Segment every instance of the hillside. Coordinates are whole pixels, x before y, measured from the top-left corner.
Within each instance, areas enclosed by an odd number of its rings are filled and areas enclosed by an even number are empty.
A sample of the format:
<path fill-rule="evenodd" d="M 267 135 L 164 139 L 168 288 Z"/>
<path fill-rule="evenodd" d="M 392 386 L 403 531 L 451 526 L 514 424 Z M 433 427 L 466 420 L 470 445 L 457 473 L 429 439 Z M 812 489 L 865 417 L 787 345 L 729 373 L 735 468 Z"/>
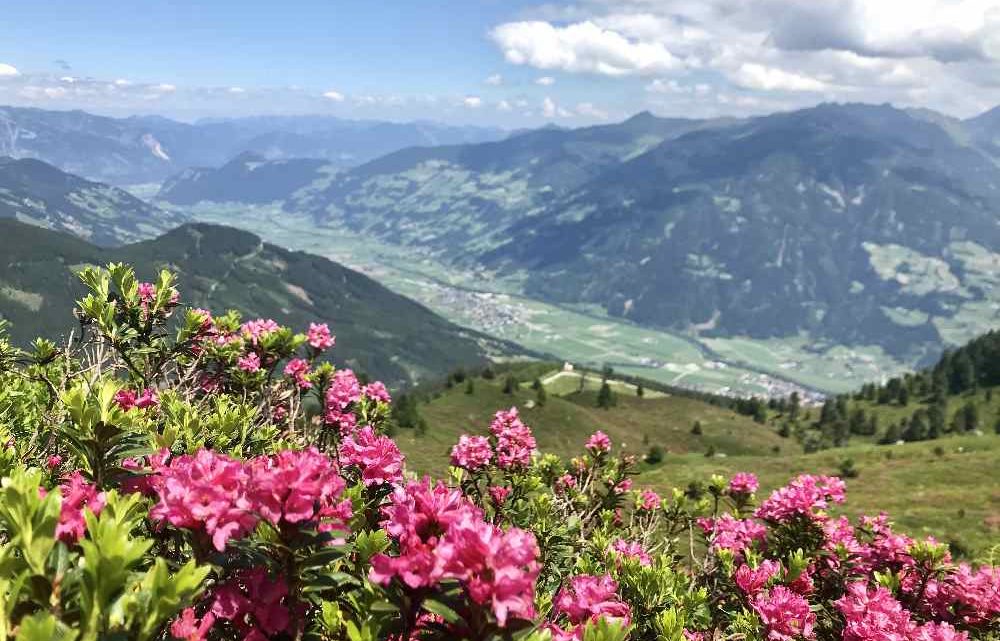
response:
<path fill-rule="evenodd" d="M 512 395 L 503 392 L 509 371 L 497 372 L 493 378 L 472 377 L 472 394 L 465 379 L 427 392 L 417 408 L 427 430 L 400 429 L 395 437 L 416 471 L 440 474 L 448 467 L 448 452 L 462 433 L 485 434 L 495 410 L 517 406 L 525 422 L 533 428 L 540 450 L 567 458 L 578 455 L 585 438 L 598 429 L 605 431 L 616 445 L 644 459 L 655 448 L 662 448 L 663 462 L 645 464 L 635 483 L 665 492 L 719 474 L 749 471 L 760 476 L 762 492 L 770 492 L 798 473 L 844 475 L 846 460 L 857 477 L 848 476 L 849 516 L 889 511 L 904 529 L 915 535 L 931 534 L 956 546 L 961 553 L 974 556 L 985 552 L 1000 536 L 1000 462 L 1000 432 L 995 432 L 993 420 L 1000 420 L 1000 386 L 946 394 L 949 420 L 970 403 L 976 404 L 984 418 L 980 431 L 954 430 L 931 442 L 878 444 L 881 434 L 852 434 L 843 446 L 804 453 L 798 428 L 783 436 L 781 427 L 790 421 L 788 407 L 771 405 L 760 423 L 738 411 L 729 399 L 695 398 L 649 390 L 639 398 L 634 387 L 612 378 L 617 403 L 608 410 L 597 407 L 594 385 L 589 378 L 582 393 L 573 375 L 555 378 L 554 364 L 516 365 L 510 371 L 520 383 Z M 882 427 L 894 423 L 901 413 L 921 410 L 917 401 L 904 409 L 893 403 L 878 404 L 855 398 L 849 402 L 852 410 L 863 407 Z M 802 406 L 795 423 L 810 432 L 825 411 Z M 531 380 L 547 380 L 545 404 L 539 408 Z M 701 434 L 692 433 L 697 421 Z"/>
<path fill-rule="evenodd" d="M 181 223 L 184 219 L 180 215 L 166 212 L 143 201 L 120 189 L 104 184 L 92 182 L 71 174 L 67 174 L 53 166 L 37 160 L 25 159 L 0 158 L 0 219 L 11 219 L 73 234 L 98 245 L 107 246 L 132 242 L 158 234 Z"/>
<path fill-rule="evenodd" d="M 576 455 L 587 436 L 597 430 L 605 431 L 614 441 L 642 457 L 655 447 L 663 448 L 669 465 L 675 455 L 694 453 L 702 455 L 711 448 L 718 454 L 736 456 L 773 454 L 776 449 L 788 453 L 801 450 L 794 440 L 780 437 L 772 427 L 761 425 L 733 410 L 690 397 L 651 393 L 642 399 L 623 388 L 617 394 L 617 403 L 611 410 L 597 407 L 595 392 L 589 390 L 579 393 L 576 386 L 546 385 L 547 397 L 543 405 L 537 405 L 537 392 L 530 387 L 534 376 L 542 378 L 553 370 L 550 363 L 541 372 L 537 366 L 514 366 L 513 374 L 522 384 L 511 394 L 503 393 L 507 373 L 497 374 L 495 378 L 472 377 L 473 393 L 467 393 L 467 380 L 433 392 L 429 401 L 419 404 L 418 411 L 429 427 L 425 434 L 416 434 L 412 429 L 401 429 L 396 438 L 418 472 L 440 472 L 448 466 L 448 451 L 462 433 L 485 434 L 496 410 L 517 406 L 522 413 L 524 421 L 533 427 L 540 449 L 565 457 Z M 702 434 L 691 434 L 696 421 L 700 423 Z"/>
<path fill-rule="evenodd" d="M 307 159 L 267 160 L 264 156 L 246 151 L 218 168 L 192 168 L 171 177 L 163 184 L 156 196 L 157 200 L 168 202 L 174 205 L 194 205 L 203 201 L 261 204 L 285 200 L 298 190 L 336 171 L 335 167 L 322 160 Z"/>
<path fill-rule="evenodd" d="M 190 124 L 154 116 L 111 118 L 78 111 L 52 111 L 32 108 L 0 107 L 0 155 L 43 160 L 65 171 L 116 185 L 157 182 L 188 168 L 220 165 L 242 152 L 255 152 L 271 159 L 302 157 L 322 158 L 341 167 L 356 165 L 407 146 L 468 143 L 499 139 L 505 134 L 498 129 L 453 126 L 430 123 L 391 123 L 379 121 L 358 121 L 320 116 L 280 116 L 205 120 Z"/>
<path fill-rule="evenodd" d="M 206 225 L 185 225 L 157 238 L 115 249 L 102 249 L 66 235 L 7 220 L 0 220 L 0 315 L 12 322 L 11 334 L 15 342 L 24 343 L 38 335 L 57 336 L 69 333 L 72 306 L 83 290 L 74 273 L 80 265 L 124 261 L 134 265 L 140 277 L 150 278 L 164 265 L 178 271 L 187 304 L 216 310 L 237 309 L 247 317 L 265 317 L 303 330 L 311 322 L 328 322 L 342 344 L 331 354 L 336 360 L 397 386 L 437 376 L 455 367 L 484 362 L 487 349 L 495 347 L 489 340 L 456 327 L 421 306 L 382 287 L 369 278 L 326 259 L 273 246 L 248 233 L 225 227 Z"/>

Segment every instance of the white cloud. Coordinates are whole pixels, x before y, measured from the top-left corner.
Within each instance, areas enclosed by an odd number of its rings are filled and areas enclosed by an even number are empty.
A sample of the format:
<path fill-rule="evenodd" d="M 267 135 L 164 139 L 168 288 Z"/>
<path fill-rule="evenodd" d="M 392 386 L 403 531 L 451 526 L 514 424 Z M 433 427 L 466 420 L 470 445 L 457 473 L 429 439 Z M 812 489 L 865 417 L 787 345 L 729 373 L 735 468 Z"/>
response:
<path fill-rule="evenodd" d="M 63 76 L 58 79 L 62 82 L 66 83 L 71 84 L 75 83 L 77 79 L 75 77 L 71 76 Z"/>
<path fill-rule="evenodd" d="M 20 75 L 18 70 L 14 66 L 4 63 L 0 63 L 0 77 L 11 77 Z"/>
<path fill-rule="evenodd" d="M 755 63 L 743 63 L 734 75 L 733 80 L 742 87 L 767 91 L 807 91 L 813 92 L 826 90 L 829 86 L 815 78 Z"/>
<path fill-rule="evenodd" d="M 499 24 L 490 35 L 508 63 L 571 73 L 652 76 L 642 100 L 635 100 L 632 109 L 648 106 L 665 107 L 680 115 L 705 112 L 720 101 L 697 101 L 699 97 L 726 96 L 734 112 L 802 107 L 820 100 L 859 100 L 931 107 L 965 116 L 1000 102 L 1000 0 L 716 0 L 578 0 L 569 6 L 550 4 L 528 11 L 520 21 Z"/>
<path fill-rule="evenodd" d="M 497 110 L 500 111 L 507 112 L 512 110 L 511 104 L 506 100 L 502 100 L 497 103 Z"/>
<path fill-rule="evenodd" d="M 531 66 L 542 69 L 556 69 L 572 72 L 586 72 L 615 76 L 658 73 L 678 68 L 680 63 L 661 42 L 644 42 L 632 40 L 615 31 L 603 28 L 590 21 L 558 27 L 544 21 L 522 21 L 502 24 L 492 30 L 491 35 L 510 63 Z"/>
<path fill-rule="evenodd" d="M 131 85 L 132 83 L 129 81 L 125 79 L 120 78 L 116 80 L 112 83 L 116 86 L 121 87 L 126 87 Z"/>
<path fill-rule="evenodd" d="M 581 102 L 576 105 L 576 113 L 581 116 L 601 120 L 606 120 L 609 118 L 609 114 L 605 111 L 588 102 Z"/>
<path fill-rule="evenodd" d="M 503 76 L 499 74 L 493 74 L 486 78 L 484 82 L 488 85 L 495 86 L 499 86 L 503 84 Z"/>
<path fill-rule="evenodd" d="M 463 99 L 462 103 L 465 107 L 475 109 L 481 107 L 483 103 L 482 99 L 478 96 L 468 96 Z"/>
<path fill-rule="evenodd" d="M 560 107 L 551 97 L 545 97 L 542 102 L 542 116 L 549 119 L 558 117 L 559 118 L 566 118 L 572 116 L 573 114 L 564 108 Z"/>
<path fill-rule="evenodd" d="M 242 94 L 246 93 L 246 91 L 243 87 L 233 86 L 228 89 L 229 94 Z"/>
<path fill-rule="evenodd" d="M 554 85 L 556 81 L 553 77 L 548 76 L 544 76 L 536 79 L 535 84 L 543 86 L 549 86 Z"/>
<path fill-rule="evenodd" d="M 165 83 L 161 83 L 150 88 L 154 91 L 165 93 L 171 93 L 176 91 L 176 86 L 171 84 Z"/>
<path fill-rule="evenodd" d="M 336 102 L 342 102 L 345 100 L 345 96 L 341 93 L 334 90 L 330 90 L 323 93 L 323 97 L 331 101 Z"/>

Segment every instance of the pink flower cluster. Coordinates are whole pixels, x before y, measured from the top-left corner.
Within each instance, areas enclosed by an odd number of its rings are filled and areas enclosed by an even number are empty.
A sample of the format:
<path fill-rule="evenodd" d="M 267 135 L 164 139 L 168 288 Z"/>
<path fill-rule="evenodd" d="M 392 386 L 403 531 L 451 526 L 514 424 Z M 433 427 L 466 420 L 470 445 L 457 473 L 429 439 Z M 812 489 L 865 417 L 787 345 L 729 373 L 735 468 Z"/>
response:
<path fill-rule="evenodd" d="M 611 451 L 612 443 L 610 437 L 602 431 L 599 430 L 590 436 L 585 445 L 586 449 L 595 454 L 604 453 Z"/>
<path fill-rule="evenodd" d="M 766 592 L 760 592 L 750 598 L 750 604 L 767 630 L 767 641 L 796 641 L 800 639 L 815 639 L 815 630 L 816 616 L 810 609 L 809 603 L 802 597 L 784 586 L 779 585 Z"/>
<path fill-rule="evenodd" d="M 637 508 L 644 511 L 652 511 L 658 509 L 662 503 L 662 498 L 654 491 L 648 488 L 644 488 L 639 494 L 637 498 Z"/>
<path fill-rule="evenodd" d="M 482 436 L 461 435 L 458 442 L 451 450 L 451 465 L 460 467 L 472 472 L 478 471 L 488 465 L 492 458 L 493 454 L 492 448 L 487 438 Z"/>
<path fill-rule="evenodd" d="M 610 575 L 595 576 L 591 575 L 578 575 L 570 579 L 568 584 L 559 591 L 554 601 L 554 613 L 556 617 L 564 616 L 570 627 L 566 629 L 551 623 L 547 628 L 552 633 L 554 641 L 566 641 L 582 639 L 586 624 L 603 618 L 619 622 L 627 626 L 631 618 L 630 606 L 620 600 L 617 594 L 617 584 Z"/>
<path fill-rule="evenodd" d="M 490 426 L 490 430 L 496 440 L 496 465 L 502 469 L 507 469 L 523 467 L 530 465 L 532 457 L 536 452 L 536 441 L 530 428 L 521 421 L 516 406 L 508 410 L 497 412 Z"/>
<path fill-rule="evenodd" d="M 291 625 L 293 621 L 293 608 L 288 602 L 288 585 L 282 577 L 269 577 L 266 569 L 258 567 L 239 572 L 233 579 L 216 588 L 212 605 L 204 620 L 211 616 L 216 620 L 227 620 L 242 636 L 243 641 L 265 641 L 280 633 L 291 631 Z"/>
<path fill-rule="evenodd" d="M 281 327 L 278 323 L 270 319 L 255 319 L 242 324 L 240 329 L 243 336 L 250 341 L 252 345 L 257 346 L 262 338 L 271 333 L 278 331 Z"/>
<path fill-rule="evenodd" d="M 502 627 L 509 618 L 530 619 L 534 614 L 534 582 L 539 571 L 538 548 L 532 534 L 516 528 L 505 531 L 484 520 L 482 512 L 459 492 L 440 483 L 432 486 L 429 478 L 394 489 L 391 503 L 383 508 L 386 530 L 399 544 L 399 555 L 394 558 L 381 553 L 372 559 L 371 579 L 386 586 L 395 577 L 410 589 L 429 587 L 447 579 L 460 581 L 471 599 L 477 604 L 490 607 Z"/>
<path fill-rule="evenodd" d="M 380 381 L 374 381 L 362 387 L 362 395 L 367 398 L 376 402 L 391 403 L 391 397 L 384 384 Z"/>
<path fill-rule="evenodd" d="M 115 395 L 114 400 L 123 411 L 128 411 L 134 408 L 144 409 L 159 406 L 159 399 L 157 391 L 152 388 L 146 388 L 138 395 L 132 390 L 126 388 L 118 391 Z"/>
<path fill-rule="evenodd" d="M 317 350 L 325 350 L 334 347 L 335 343 L 335 337 L 331 335 L 329 327 L 326 323 L 322 324 L 310 323 L 307 333 L 307 339 L 310 346 Z"/>
<path fill-rule="evenodd" d="M 360 471 L 363 484 L 368 486 L 399 482 L 402 478 L 404 457 L 393 440 L 387 436 L 376 434 L 372 426 L 366 426 L 351 435 L 345 437 L 340 446 L 338 453 L 341 465 L 357 467 Z"/>
<path fill-rule="evenodd" d="M 698 518 L 697 523 L 709 540 L 711 549 L 715 551 L 724 549 L 740 554 L 756 542 L 765 542 L 767 534 L 767 526 L 750 519 L 738 519 L 727 513 L 715 518 Z"/>
<path fill-rule="evenodd" d="M 609 550 L 625 558 L 632 559 L 638 561 L 640 565 L 646 566 L 651 565 L 652 559 L 640 543 L 633 541 L 628 541 L 619 537 L 609 546 Z"/>
<path fill-rule="evenodd" d="M 739 566 L 734 574 L 734 580 L 738 587 L 747 595 L 752 597 L 757 594 L 765 588 L 770 580 L 778 575 L 781 569 L 781 565 L 777 562 L 770 560 L 763 560 L 757 568 L 751 568 L 745 564 Z"/>
<path fill-rule="evenodd" d="M 260 370 L 261 362 L 260 358 L 256 352 L 251 352 L 237 360 L 237 367 L 241 370 L 248 373 L 254 373 Z"/>
<path fill-rule="evenodd" d="M 348 434 L 353 431 L 356 425 L 356 416 L 350 411 L 354 403 L 360 401 L 362 397 L 362 389 L 353 371 L 349 369 L 339 369 L 334 374 L 325 395 L 325 420 L 327 424 L 337 426 L 342 434 Z"/>
<path fill-rule="evenodd" d="M 968 637 L 966 633 L 956 631 L 949 623 L 942 622 L 919 625 L 912 620 L 910 614 L 892 594 L 889 590 L 881 586 L 871 588 L 864 582 L 858 582 L 848 585 L 846 594 L 834 603 L 844 618 L 843 641 L 891 641 L 897 639 L 901 641 L 967 641 Z"/>
<path fill-rule="evenodd" d="M 752 473 L 740 472 L 733 475 L 728 484 L 728 491 L 730 495 L 739 496 L 747 496 L 756 492 L 759 487 L 758 477 Z"/>
<path fill-rule="evenodd" d="M 78 470 L 68 475 L 60 486 L 62 499 L 59 520 L 56 527 L 56 537 L 62 541 L 69 544 L 77 541 L 84 535 L 86 528 L 84 510 L 89 509 L 95 516 L 100 514 L 105 504 L 105 493 L 97 491 L 95 486 L 85 481 L 82 475 Z"/>
<path fill-rule="evenodd" d="M 845 499 L 845 484 L 838 477 L 801 475 L 785 486 L 774 491 L 758 508 L 754 515 L 759 518 L 776 522 L 784 522 L 796 517 L 820 518 L 819 512 L 826 510 L 832 503 L 843 503 Z"/>
<path fill-rule="evenodd" d="M 167 464 L 154 466 L 155 475 L 148 482 L 160 500 L 150 511 L 151 518 L 168 522 L 175 527 L 206 532 L 217 550 L 222 551 L 230 539 L 241 538 L 253 530 L 261 517 L 275 525 L 282 523 L 296 524 L 306 522 L 314 523 L 319 531 L 344 530 L 351 515 L 351 503 L 339 498 L 345 485 L 334 463 L 325 455 L 311 448 L 303 451 L 284 451 L 272 457 L 258 457 L 245 463 L 207 449 L 175 458 Z"/>
<path fill-rule="evenodd" d="M 304 390 L 312 388 L 313 384 L 307 379 L 310 372 L 310 365 L 305 359 L 299 358 L 293 358 L 286 365 L 283 372 L 285 376 L 293 379 L 298 388 Z"/>

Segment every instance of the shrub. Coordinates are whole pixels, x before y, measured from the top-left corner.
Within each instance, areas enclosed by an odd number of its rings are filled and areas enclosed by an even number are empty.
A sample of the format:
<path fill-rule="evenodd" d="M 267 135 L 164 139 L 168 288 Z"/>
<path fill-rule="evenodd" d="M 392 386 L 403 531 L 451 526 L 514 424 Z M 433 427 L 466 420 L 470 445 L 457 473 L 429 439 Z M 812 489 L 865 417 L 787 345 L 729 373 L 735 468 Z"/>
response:
<path fill-rule="evenodd" d="M 953 563 L 945 544 L 906 537 L 883 515 L 851 521 L 828 511 L 846 498 L 839 478 L 803 474 L 759 501 L 757 477 L 747 474 L 698 480 L 665 496 L 634 486 L 638 463 L 599 431 L 582 443 L 581 455 L 568 462 L 538 452 L 532 431 L 515 408 L 498 411 L 481 435 L 464 435 L 451 450 L 452 468 L 446 481 L 408 476 L 403 455 L 387 434 L 392 403 L 386 387 L 319 360 L 334 343 L 328 327 L 316 324 L 299 334 L 272 321 L 182 308 L 170 272 L 140 284 L 129 268 L 116 265 L 81 272 L 90 293 L 79 302 L 82 334 L 63 347 L 42 340 L 24 352 L 0 339 L 0 564 L 0 638 L 42 639 L 378 640 L 495 639 L 591 641 L 722 639 L 882 639 L 959 640 L 996 638 L 1000 570 Z"/>

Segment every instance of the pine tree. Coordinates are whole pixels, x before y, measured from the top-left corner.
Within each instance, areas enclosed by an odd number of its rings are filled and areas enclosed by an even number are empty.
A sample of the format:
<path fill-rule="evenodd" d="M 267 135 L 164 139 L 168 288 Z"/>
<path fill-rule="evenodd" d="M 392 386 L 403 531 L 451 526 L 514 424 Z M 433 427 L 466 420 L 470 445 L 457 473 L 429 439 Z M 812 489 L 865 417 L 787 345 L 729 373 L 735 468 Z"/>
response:
<path fill-rule="evenodd" d="M 475 391 L 473 379 L 471 377 L 467 379 L 465 389 L 465 394 L 470 395 L 474 394 Z"/>
<path fill-rule="evenodd" d="M 518 386 L 517 381 L 514 376 L 509 374 L 505 380 L 503 389 L 503 393 L 508 395 L 512 395 Z"/>
<path fill-rule="evenodd" d="M 608 409 L 615 405 L 615 400 L 614 395 L 606 379 L 602 384 L 597 397 L 597 406 L 601 408 Z"/>
<path fill-rule="evenodd" d="M 703 430 L 700 421 L 696 420 L 693 425 L 691 430 L 691 434 L 694 435 L 699 436 L 703 434 Z"/>
<path fill-rule="evenodd" d="M 636 390 L 636 396 L 642 398 L 644 395 L 644 389 L 642 384 L 641 383 L 637 383 Z"/>
<path fill-rule="evenodd" d="M 532 389 L 536 391 L 542 388 L 542 384 L 539 378 L 536 377 L 533 381 L 532 384 Z"/>
<path fill-rule="evenodd" d="M 799 415 L 801 404 L 801 399 L 799 394 L 797 391 L 793 391 L 788 400 L 787 410 L 788 416 L 791 421 L 796 421 Z"/>
<path fill-rule="evenodd" d="M 540 385 L 536 391 L 536 402 L 539 407 L 545 406 L 547 399 L 547 395 L 546 391 L 544 387 Z"/>

